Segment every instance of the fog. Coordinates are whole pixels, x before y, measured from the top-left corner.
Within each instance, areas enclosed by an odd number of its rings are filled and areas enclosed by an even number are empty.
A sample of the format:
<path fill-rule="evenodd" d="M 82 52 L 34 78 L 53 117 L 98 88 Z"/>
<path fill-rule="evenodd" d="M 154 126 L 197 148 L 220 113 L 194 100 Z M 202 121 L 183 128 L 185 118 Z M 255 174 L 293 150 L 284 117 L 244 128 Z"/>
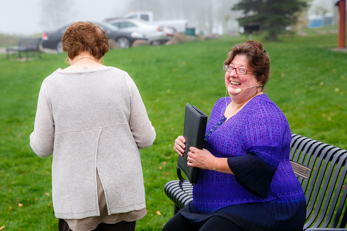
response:
<path fill-rule="evenodd" d="M 0 33 L 20 35 L 25 35 L 38 34 L 43 32 L 57 29 L 60 26 L 77 21 L 101 21 L 108 17 L 120 17 L 131 11 L 153 11 L 155 18 L 166 19 L 188 19 L 188 27 L 195 27 L 197 33 L 238 33 L 238 28 L 237 18 L 242 16 L 242 12 L 231 11 L 232 6 L 240 0 L 136 0 L 44 0 L 1 0 L 2 4 L 2 11 L 0 15 Z M 335 0 L 312 0 L 312 5 L 308 11 L 317 14 L 317 12 L 331 12 L 335 9 L 334 4 Z"/>
<path fill-rule="evenodd" d="M 43 9 L 43 2 L 54 2 L 60 5 L 62 9 L 68 9 L 68 12 L 61 12 L 62 17 L 59 24 L 63 24 L 78 21 L 100 21 L 108 17 L 113 16 L 119 12 L 121 13 L 123 9 L 125 1 L 119 0 L 44 0 L 1 0 L 2 4 L 2 8 L 0 16 L 0 33 L 23 35 L 28 35 L 37 33 L 41 33 L 46 30 L 54 30 L 52 27 L 45 25 L 52 20 L 52 16 L 54 13 L 54 9 Z"/>
<path fill-rule="evenodd" d="M 0 33 L 22 35 L 29 35 L 57 29 L 57 27 L 76 21 L 101 21 L 108 17 L 120 17 L 131 11 L 146 10 L 153 11 L 155 17 L 163 19 L 188 19 L 188 27 L 199 27 L 201 31 L 208 33 L 222 33 L 226 30 L 232 31 L 238 29 L 238 25 L 236 21 L 236 17 L 240 16 L 240 13 L 234 13 L 229 9 L 239 0 L 187 0 L 126 0 L 128 1 L 120 0 L 47 0 L 2 0 L 2 10 L 0 17 L 1 22 L 0 27 Z"/>

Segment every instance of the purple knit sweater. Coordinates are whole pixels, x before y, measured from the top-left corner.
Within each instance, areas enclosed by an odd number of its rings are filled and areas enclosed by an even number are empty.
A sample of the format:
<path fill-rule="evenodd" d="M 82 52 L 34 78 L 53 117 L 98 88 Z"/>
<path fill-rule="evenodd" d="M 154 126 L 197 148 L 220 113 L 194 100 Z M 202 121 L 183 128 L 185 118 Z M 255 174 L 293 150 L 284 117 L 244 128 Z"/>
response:
<path fill-rule="evenodd" d="M 289 159 L 291 136 L 290 128 L 286 118 L 280 109 L 264 94 L 255 97 L 250 101 L 235 115 L 225 122 L 224 114 L 226 107 L 231 101 L 230 97 L 223 98 L 219 99 L 212 110 L 206 130 L 205 137 L 204 147 L 217 157 L 227 157 L 229 166 L 235 175 L 227 174 L 209 170 L 200 170 L 198 181 L 193 190 L 193 198 L 194 204 L 200 213 L 211 213 L 229 205 L 233 205 L 251 203 L 257 203 L 275 200 L 281 203 L 290 203 L 294 201 L 305 200 L 303 192 L 300 184 L 293 172 Z"/>

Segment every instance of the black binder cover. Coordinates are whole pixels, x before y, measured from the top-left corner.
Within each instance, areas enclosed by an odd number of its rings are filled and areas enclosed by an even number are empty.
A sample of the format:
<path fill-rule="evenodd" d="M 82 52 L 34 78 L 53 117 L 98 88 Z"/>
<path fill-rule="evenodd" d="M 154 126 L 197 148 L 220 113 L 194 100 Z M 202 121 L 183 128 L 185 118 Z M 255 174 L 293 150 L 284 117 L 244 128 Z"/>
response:
<path fill-rule="evenodd" d="M 184 131 L 183 135 L 186 140 L 186 147 L 185 152 L 183 157 L 179 156 L 178 161 L 178 166 L 192 184 L 196 184 L 197 182 L 199 170 L 198 168 L 189 167 L 187 164 L 187 154 L 191 146 L 201 149 L 203 148 L 203 142 L 206 128 L 207 120 L 208 116 L 198 108 L 187 103 L 185 108 Z"/>

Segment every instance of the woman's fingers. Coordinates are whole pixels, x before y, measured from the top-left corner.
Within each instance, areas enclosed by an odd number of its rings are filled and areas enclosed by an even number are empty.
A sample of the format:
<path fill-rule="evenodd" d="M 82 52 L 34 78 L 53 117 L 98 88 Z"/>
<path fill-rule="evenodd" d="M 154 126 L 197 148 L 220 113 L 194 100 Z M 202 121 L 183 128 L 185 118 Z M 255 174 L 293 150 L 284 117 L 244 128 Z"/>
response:
<path fill-rule="evenodd" d="M 181 146 L 183 148 L 185 148 L 185 145 L 186 141 L 184 137 L 183 136 L 179 136 L 175 141 L 175 144 L 177 144 Z"/>
<path fill-rule="evenodd" d="M 201 168 L 202 169 L 209 169 L 210 164 L 211 166 L 211 161 L 213 161 L 213 156 L 208 150 L 204 149 L 201 150 L 194 147 L 190 147 L 190 151 L 187 153 L 188 157 L 187 156 L 188 166 Z"/>
<path fill-rule="evenodd" d="M 191 157 L 192 153 L 190 152 L 188 152 L 187 155 L 187 164 L 188 166 L 192 166 L 193 168 L 193 158 Z"/>
<path fill-rule="evenodd" d="M 187 142 L 186 141 L 185 137 L 183 136 L 178 136 L 177 139 L 178 139 L 183 143 Z"/>
<path fill-rule="evenodd" d="M 193 152 L 189 151 L 187 154 L 188 167 L 189 166 L 191 166 L 195 165 L 197 161 L 196 157 L 197 157 Z"/>
<path fill-rule="evenodd" d="M 180 156 L 184 156 L 183 155 L 185 151 L 185 146 L 186 148 L 185 143 L 186 141 L 184 137 L 182 136 L 178 136 L 176 140 L 175 139 L 174 149 Z"/>
<path fill-rule="evenodd" d="M 174 149 L 180 156 L 184 156 L 183 155 L 185 151 L 182 147 L 176 144 L 175 143 Z"/>

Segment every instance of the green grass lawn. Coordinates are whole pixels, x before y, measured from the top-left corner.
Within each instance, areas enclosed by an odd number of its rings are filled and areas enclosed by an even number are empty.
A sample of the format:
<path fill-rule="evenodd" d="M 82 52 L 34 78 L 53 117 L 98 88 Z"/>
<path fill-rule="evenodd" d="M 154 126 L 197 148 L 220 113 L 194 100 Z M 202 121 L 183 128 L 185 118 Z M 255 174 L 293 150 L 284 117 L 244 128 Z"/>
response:
<path fill-rule="evenodd" d="M 197 106 L 209 114 L 215 101 L 226 95 L 222 65 L 230 48 L 236 43 L 245 42 L 249 37 L 224 37 L 219 39 L 167 46 L 146 46 L 122 50 L 111 50 L 104 59 L 106 65 L 117 67 L 126 71 L 132 76 L 140 91 L 150 118 L 157 132 L 157 137 L 152 147 L 141 150 L 146 192 L 148 216 L 137 222 L 137 230 L 161 230 L 163 226 L 173 215 L 173 204 L 165 195 L 163 188 L 167 181 L 177 179 L 176 172 L 177 155 L 173 151 L 173 140 L 183 132 L 184 105 L 188 102 Z M 66 54 L 43 54 L 41 59 L 35 58 L 26 62 L 19 61 L 14 57 L 7 61 L 4 55 L 0 55 L 0 184 L 0 228 L 6 226 L 1 230 L 57 230 L 57 220 L 54 216 L 51 195 L 51 158 L 42 160 L 33 153 L 29 145 L 29 136 L 33 128 L 38 93 L 42 80 L 58 68 L 65 68 Z M 282 38 L 281 42 L 264 42 L 264 46 L 271 58 L 271 78 L 266 87 L 266 93 L 283 111 L 288 119 L 292 132 L 343 148 L 347 150 L 347 135 L 346 131 L 347 105 L 347 53 L 330 51 L 337 46 L 337 34 L 316 35 L 290 38 Z"/>

